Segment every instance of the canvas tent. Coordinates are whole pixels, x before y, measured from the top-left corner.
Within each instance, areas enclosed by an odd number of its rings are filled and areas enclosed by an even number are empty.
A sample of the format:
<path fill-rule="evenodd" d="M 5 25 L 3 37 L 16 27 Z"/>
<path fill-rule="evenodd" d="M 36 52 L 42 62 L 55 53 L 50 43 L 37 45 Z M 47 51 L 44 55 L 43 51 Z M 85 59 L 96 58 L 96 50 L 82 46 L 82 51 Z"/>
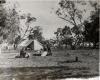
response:
<path fill-rule="evenodd" d="M 43 47 L 41 43 L 39 41 L 35 40 L 29 40 L 27 39 L 23 41 L 18 45 L 18 49 L 22 49 L 24 47 L 32 49 L 30 50 L 36 50 L 34 51 L 38 50 L 43 49 Z"/>
<path fill-rule="evenodd" d="M 34 50 L 38 50 L 43 49 L 43 47 L 40 42 L 39 42 L 36 40 L 34 40 Z"/>

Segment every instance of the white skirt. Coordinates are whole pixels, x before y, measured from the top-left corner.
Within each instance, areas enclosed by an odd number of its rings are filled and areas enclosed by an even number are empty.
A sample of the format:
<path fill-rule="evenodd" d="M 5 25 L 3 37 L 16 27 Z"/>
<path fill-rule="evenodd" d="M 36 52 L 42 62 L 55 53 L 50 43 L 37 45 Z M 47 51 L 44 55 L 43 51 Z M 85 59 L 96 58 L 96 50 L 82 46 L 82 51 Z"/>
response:
<path fill-rule="evenodd" d="M 46 56 L 47 55 L 47 51 L 45 51 L 40 55 L 42 56 Z"/>

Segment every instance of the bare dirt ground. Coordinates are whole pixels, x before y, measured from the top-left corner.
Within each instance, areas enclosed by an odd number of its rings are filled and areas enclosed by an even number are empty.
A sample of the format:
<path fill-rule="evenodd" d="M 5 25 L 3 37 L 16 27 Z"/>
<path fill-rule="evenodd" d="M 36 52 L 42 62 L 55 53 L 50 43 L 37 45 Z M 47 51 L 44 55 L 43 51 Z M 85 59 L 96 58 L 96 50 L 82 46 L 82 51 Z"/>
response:
<path fill-rule="evenodd" d="M 4 53 L 1 57 L 0 55 L 0 80 L 58 80 L 68 78 L 81 78 L 86 79 L 95 77 L 99 76 L 99 50 L 62 50 L 64 51 L 58 50 L 60 51 L 53 51 L 53 55 L 52 56 L 40 57 L 42 56 L 32 57 L 28 59 L 16 59 L 14 58 L 15 54 L 14 51 L 12 54 L 11 51 L 8 55 L 8 53 Z M 76 61 L 76 57 L 78 57 L 78 61 Z"/>

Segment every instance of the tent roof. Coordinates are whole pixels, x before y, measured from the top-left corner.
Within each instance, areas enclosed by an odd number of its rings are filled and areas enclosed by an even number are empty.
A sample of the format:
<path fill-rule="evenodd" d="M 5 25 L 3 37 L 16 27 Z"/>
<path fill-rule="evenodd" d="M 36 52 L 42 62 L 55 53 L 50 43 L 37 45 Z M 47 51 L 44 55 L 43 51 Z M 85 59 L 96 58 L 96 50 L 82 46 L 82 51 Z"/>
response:
<path fill-rule="evenodd" d="M 34 40 L 28 40 L 27 38 L 26 40 L 22 41 L 18 46 L 19 49 L 22 49 L 23 47 L 26 47 L 29 46 L 33 42 L 33 46 L 31 46 L 34 50 L 40 50 L 40 49 L 43 49 L 43 47 L 42 44 L 38 41 L 34 39 Z M 34 46 L 34 47 L 33 46 Z"/>
<path fill-rule="evenodd" d="M 18 46 L 22 46 L 25 47 L 29 45 L 29 44 L 33 42 L 33 40 L 25 40 L 21 42 Z"/>

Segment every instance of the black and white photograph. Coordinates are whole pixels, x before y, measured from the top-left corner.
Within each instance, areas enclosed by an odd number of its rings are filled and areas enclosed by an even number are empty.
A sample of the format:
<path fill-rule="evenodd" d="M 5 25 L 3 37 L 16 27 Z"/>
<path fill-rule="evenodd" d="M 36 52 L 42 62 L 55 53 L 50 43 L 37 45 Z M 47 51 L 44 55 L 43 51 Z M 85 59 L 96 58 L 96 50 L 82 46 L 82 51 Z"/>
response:
<path fill-rule="evenodd" d="M 99 0 L 0 0 L 0 80 L 98 80 L 100 79 L 99 72 L 99 65 L 100 67 L 99 58 L 99 48 L 100 50 L 99 43 L 100 45 L 99 34 L 100 31 L 99 24 L 100 13 L 99 15 L 100 8 L 100 5 Z"/>

